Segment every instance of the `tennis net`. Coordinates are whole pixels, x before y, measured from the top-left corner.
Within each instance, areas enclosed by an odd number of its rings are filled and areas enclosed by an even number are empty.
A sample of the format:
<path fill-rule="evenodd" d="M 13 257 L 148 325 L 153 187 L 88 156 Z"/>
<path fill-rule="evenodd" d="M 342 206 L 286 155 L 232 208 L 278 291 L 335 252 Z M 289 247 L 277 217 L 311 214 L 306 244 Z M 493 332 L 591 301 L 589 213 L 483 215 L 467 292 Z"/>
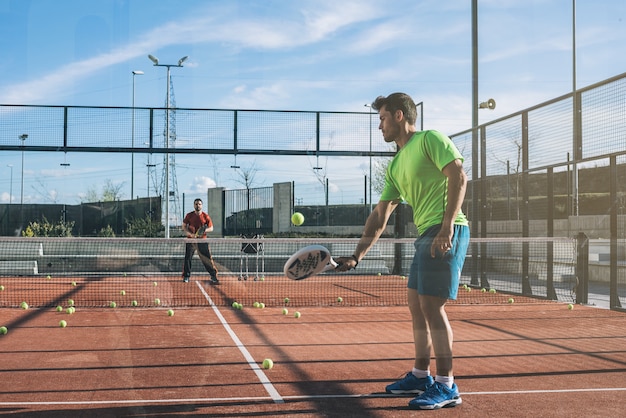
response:
<path fill-rule="evenodd" d="M 62 306 L 72 299 L 77 307 L 109 307 L 114 301 L 116 307 L 183 306 L 230 305 L 234 302 L 250 305 L 259 301 L 268 306 L 323 306 L 330 305 L 366 306 L 405 305 L 407 280 L 414 250 L 413 239 L 380 239 L 355 270 L 346 273 L 328 272 L 300 281 L 291 281 L 283 275 L 283 265 L 294 252 L 307 245 L 318 244 L 326 246 L 334 257 L 351 255 L 358 239 L 217 238 L 204 240 L 136 238 L 24 238 L 2 237 L 0 241 L 0 307 L 15 307 L 26 301 L 30 307 Z M 471 240 L 461 281 L 457 303 L 505 303 L 509 295 L 528 296 L 528 300 L 553 300 L 572 302 L 578 285 L 577 241 L 569 238 L 489 238 Z M 193 257 L 190 283 L 182 282 L 182 269 L 186 243 L 208 242 L 219 273 L 220 285 L 212 285 L 197 253 Z"/>

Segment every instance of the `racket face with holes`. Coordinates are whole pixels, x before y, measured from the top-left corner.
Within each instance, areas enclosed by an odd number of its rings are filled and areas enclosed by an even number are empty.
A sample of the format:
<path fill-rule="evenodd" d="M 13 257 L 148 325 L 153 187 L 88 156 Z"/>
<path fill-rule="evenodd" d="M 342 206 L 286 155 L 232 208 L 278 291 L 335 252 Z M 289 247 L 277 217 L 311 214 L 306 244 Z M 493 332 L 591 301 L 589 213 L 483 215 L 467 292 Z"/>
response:
<path fill-rule="evenodd" d="M 209 227 L 206 225 L 207 224 L 203 225 L 196 231 L 195 236 L 198 237 L 202 237 L 207 229 Z"/>
<path fill-rule="evenodd" d="M 329 251 L 326 247 L 319 245 L 310 245 L 299 250 L 290 257 L 285 264 L 284 269 L 284 273 L 289 279 L 296 280 L 302 280 L 328 270 L 332 270 L 336 268 L 338 264 L 333 260 Z"/>

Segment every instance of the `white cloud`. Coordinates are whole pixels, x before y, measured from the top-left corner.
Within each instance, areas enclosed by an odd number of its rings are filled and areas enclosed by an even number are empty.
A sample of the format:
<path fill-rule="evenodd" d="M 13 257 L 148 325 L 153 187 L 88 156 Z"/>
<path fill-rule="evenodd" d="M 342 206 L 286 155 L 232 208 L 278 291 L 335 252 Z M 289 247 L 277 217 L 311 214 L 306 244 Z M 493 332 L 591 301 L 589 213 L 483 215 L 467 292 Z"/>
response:
<path fill-rule="evenodd" d="M 194 178 L 190 187 L 190 191 L 193 193 L 198 193 L 202 195 L 206 194 L 207 189 L 216 187 L 216 182 L 212 178 L 204 176 L 199 176 Z"/>

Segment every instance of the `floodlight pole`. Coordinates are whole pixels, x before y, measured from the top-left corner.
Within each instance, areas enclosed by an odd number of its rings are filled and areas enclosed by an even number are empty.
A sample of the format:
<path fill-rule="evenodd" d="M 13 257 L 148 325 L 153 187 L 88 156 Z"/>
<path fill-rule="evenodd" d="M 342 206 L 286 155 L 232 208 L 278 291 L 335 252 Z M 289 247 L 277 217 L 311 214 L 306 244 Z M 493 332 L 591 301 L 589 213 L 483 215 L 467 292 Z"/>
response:
<path fill-rule="evenodd" d="M 144 75 L 144 72 L 139 70 L 135 70 L 131 72 L 133 76 L 132 79 L 132 124 L 131 143 L 133 149 L 131 153 L 131 194 L 130 196 L 131 200 L 134 199 L 134 154 L 135 140 L 134 142 L 135 136 L 135 75 Z"/>
<path fill-rule="evenodd" d="M 177 64 L 159 64 L 158 58 L 148 54 L 148 58 L 152 61 L 154 66 L 163 67 L 167 67 L 166 86 L 166 117 L 165 140 L 165 146 L 166 150 L 165 159 L 165 216 L 165 238 L 170 238 L 170 228 L 169 205 L 169 166 L 170 162 L 169 155 L 169 138 L 170 134 L 169 130 L 170 106 L 170 71 L 171 67 L 183 67 L 183 62 L 187 60 L 189 56 L 185 56 L 180 59 Z"/>

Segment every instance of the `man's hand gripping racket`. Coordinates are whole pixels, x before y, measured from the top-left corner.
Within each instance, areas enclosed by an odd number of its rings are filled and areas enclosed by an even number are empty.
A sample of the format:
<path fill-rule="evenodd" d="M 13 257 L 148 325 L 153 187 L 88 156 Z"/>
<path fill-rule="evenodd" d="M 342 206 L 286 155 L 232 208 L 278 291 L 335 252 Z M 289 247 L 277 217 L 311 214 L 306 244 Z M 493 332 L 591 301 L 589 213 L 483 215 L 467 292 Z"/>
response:
<path fill-rule="evenodd" d="M 346 258 L 340 258 L 335 261 L 326 247 L 319 245 L 310 245 L 299 250 L 288 259 L 284 266 L 284 273 L 289 279 L 296 280 L 301 280 L 326 271 L 333 270 L 345 271 L 355 267 L 344 264 Z M 347 258 L 347 260 L 353 260 L 353 258 Z"/>

